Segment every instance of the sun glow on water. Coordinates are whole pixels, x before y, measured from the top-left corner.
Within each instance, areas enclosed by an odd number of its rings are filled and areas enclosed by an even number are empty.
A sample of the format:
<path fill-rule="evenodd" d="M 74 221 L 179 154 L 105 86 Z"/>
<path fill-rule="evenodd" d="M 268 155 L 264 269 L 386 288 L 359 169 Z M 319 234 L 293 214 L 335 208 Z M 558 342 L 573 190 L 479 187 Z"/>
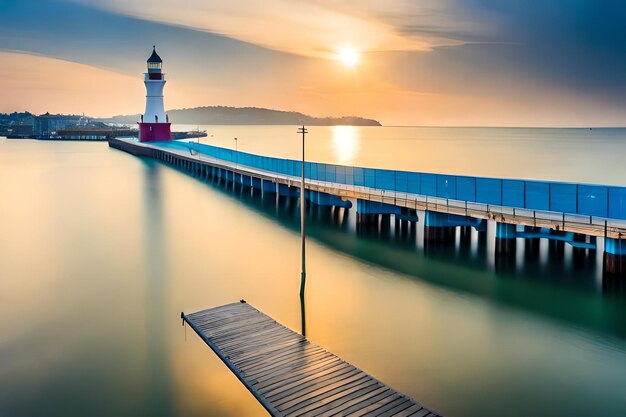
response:
<path fill-rule="evenodd" d="M 357 127 L 353 126 L 332 126 L 332 152 L 335 160 L 341 164 L 353 164 L 359 148 Z"/>

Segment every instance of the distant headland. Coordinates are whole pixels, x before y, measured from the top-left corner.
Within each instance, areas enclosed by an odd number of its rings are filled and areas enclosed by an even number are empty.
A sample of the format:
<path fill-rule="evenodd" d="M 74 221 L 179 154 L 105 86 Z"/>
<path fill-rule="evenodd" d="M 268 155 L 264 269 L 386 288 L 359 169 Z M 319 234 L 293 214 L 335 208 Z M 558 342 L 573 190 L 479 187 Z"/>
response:
<path fill-rule="evenodd" d="M 292 111 L 283 111 L 263 108 L 249 107 L 206 106 L 201 107 L 171 110 L 167 111 L 170 121 L 177 124 L 232 125 L 295 125 L 324 126 L 342 125 L 365 126 L 381 126 L 381 123 L 376 120 L 353 116 L 333 117 L 327 117 L 319 118 Z M 133 115 L 119 115 L 98 120 L 108 123 L 135 124 L 140 118 L 139 114 Z"/>

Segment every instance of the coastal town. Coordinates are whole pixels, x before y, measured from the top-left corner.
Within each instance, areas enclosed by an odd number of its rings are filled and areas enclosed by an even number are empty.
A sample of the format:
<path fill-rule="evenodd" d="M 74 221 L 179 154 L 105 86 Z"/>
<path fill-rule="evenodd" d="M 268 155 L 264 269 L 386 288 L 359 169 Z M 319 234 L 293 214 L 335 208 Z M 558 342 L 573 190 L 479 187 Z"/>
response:
<path fill-rule="evenodd" d="M 122 137 L 138 137 L 139 133 L 137 128 L 128 124 L 115 124 L 107 123 L 81 115 L 52 114 L 48 113 L 37 115 L 27 112 L 7 114 L 0 114 L 0 136 L 4 136 L 8 139 L 69 140 L 96 141 L 106 141 L 111 138 Z M 207 136 L 206 132 L 198 130 L 180 132 L 172 132 L 172 136 L 176 139 L 198 138 Z"/>

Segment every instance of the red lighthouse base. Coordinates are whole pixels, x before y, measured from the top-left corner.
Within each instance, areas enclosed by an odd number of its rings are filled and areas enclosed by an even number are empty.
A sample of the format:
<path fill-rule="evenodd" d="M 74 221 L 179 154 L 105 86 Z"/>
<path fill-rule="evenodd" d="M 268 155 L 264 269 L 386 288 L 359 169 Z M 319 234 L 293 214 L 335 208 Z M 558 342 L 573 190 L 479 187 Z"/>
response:
<path fill-rule="evenodd" d="M 172 140 L 171 127 L 171 123 L 139 123 L 139 138 L 140 142 L 144 142 L 165 141 Z"/>

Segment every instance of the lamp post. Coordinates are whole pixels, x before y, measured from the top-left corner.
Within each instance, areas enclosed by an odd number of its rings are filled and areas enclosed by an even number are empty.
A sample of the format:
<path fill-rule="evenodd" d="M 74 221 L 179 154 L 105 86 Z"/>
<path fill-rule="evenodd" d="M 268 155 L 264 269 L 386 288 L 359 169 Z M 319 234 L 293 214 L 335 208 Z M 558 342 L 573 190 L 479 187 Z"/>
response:
<path fill-rule="evenodd" d="M 236 137 L 234 138 L 236 150 L 236 168 L 238 168 L 238 138 Z"/>
<path fill-rule="evenodd" d="M 302 262 L 301 267 L 301 279 L 300 296 L 302 300 L 304 298 L 304 294 L 306 279 L 305 245 L 305 204 L 306 206 L 305 197 L 305 136 L 309 131 L 303 126 L 297 132 L 302 134 L 302 152 L 301 175 L 300 206 L 301 204 L 301 259 Z"/>

